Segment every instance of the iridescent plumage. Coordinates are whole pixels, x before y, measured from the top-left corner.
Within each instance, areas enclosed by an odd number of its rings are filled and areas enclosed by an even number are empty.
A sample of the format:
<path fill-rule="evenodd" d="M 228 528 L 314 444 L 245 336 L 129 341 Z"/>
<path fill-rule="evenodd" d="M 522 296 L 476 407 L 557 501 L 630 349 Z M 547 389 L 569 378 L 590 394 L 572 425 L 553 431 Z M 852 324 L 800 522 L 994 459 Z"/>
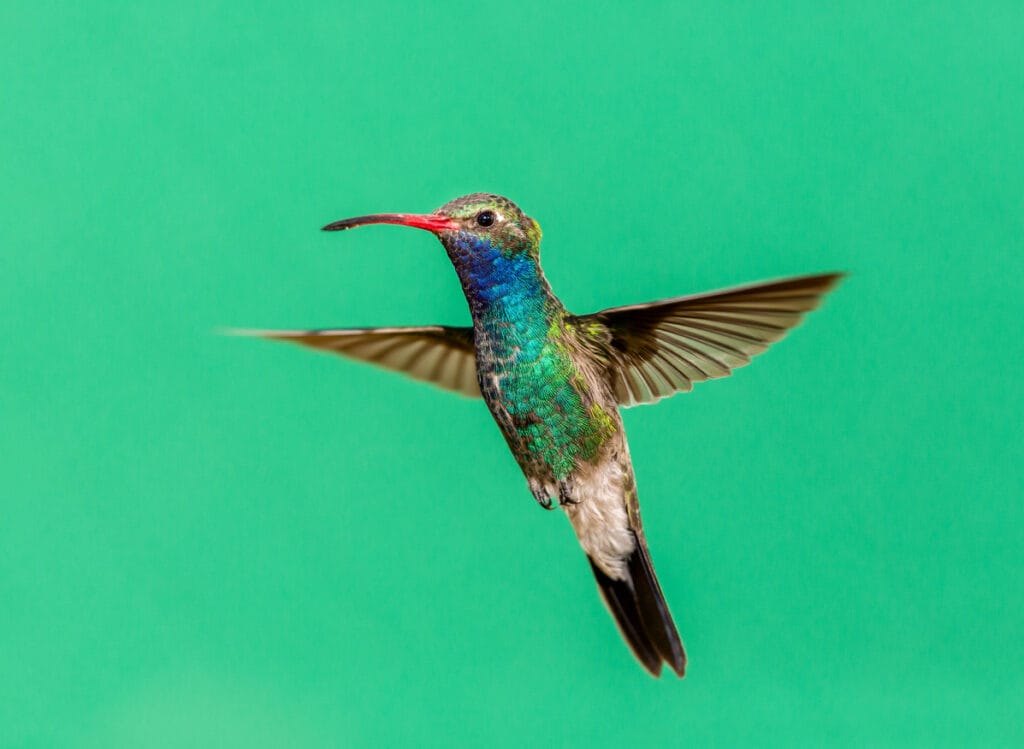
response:
<path fill-rule="evenodd" d="M 540 226 L 505 197 L 479 193 L 458 198 L 429 215 L 381 214 L 335 222 L 324 229 L 340 230 L 371 223 L 392 223 L 425 229 L 439 236 L 460 279 L 473 321 L 469 329 L 440 326 L 309 331 L 254 331 L 268 338 L 290 341 L 368 361 L 485 401 L 540 504 L 550 510 L 556 499 L 565 511 L 588 558 L 604 598 L 634 654 L 651 673 L 658 676 L 664 661 L 681 677 L 685 672 L 686 655 L 652 567 L 641 523 L 635 481 L 619 407 L 649 402 L 691 388 L 695 381 L 725 376 L 783 336 L 840 278 L 839 273 L 808 276 L 576 316 L 570 314 L 552 292 L 539 265 Z"/>

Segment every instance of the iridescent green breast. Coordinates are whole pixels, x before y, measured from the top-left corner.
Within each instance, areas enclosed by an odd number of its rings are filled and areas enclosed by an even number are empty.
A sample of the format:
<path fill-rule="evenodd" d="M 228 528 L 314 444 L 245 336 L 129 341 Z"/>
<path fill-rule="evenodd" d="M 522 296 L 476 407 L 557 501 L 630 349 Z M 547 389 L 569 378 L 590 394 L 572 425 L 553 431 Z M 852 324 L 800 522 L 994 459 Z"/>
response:
<path fill-rule="evenodd" d="M 590 398 L 587 384 L 578 372 L 563 344 L 556 338 L 544 336 L 535 343 L 525 341 L 510 345 L 508 339 L 499 336 L 489 348 L 492 358 L 478 365 L 484 375 L 485 395 L 496 415 L 510 445 L 522 462 L 542 468 L 556 480 L 565 479 L 581 461 L 589 461 L 614 430 L 611 420 L 601 407 Z"/>
<path fill-rule="evenodd" d="M 565 327 L 566 311 L 552 294 L 534 258 L 524 255 L 505 255 L 479 242 L 467 248 L 465 257 L 455 257 L 474 318 L 478 373 L 482 393 L 523 470 L 539 477 L 563 480 L 583 461 L 590 461 L 615 430 L 613 421 L 592 396 L 590 388 L 573 361 L 573 332 Z"/>

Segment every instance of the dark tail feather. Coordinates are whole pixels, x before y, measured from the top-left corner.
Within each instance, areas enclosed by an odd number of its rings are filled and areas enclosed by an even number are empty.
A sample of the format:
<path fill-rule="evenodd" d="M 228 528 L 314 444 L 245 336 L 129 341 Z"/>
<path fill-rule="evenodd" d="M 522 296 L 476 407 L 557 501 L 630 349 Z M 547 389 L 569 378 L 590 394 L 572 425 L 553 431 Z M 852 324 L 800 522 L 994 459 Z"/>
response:
<path fill-rule="evenodd" d="M 648 636 L 659 654 L 670 667 L 681 677 L 685 675 L 686 659 L 685 651 L 655 574 L 646 544 L 642 534 L 637 534 L 637 548 L 627 561 L 635 592 L 637 605 Z"/>
<path fill-rule="evenodd" d="M 625 640 L 641 664 L 655 677 L 661 676 L 662 659 L 646 634 L 644 626 L 641 620 L 633 592 L 628 582 L 611 578 L 606 574 L 588 557 L 592 569 L 605 602 L 615 619 Z"/>
<path fill-rule="evenodd" d="M 666 662 L 681 678 L 685 675 L 686 658 L 684 649 L 656 577 L 644 539 L 638 534 L 636 548 L 627 561 L 627 567 L 630 577 L 629 581 L 612 579 L 590 560 L 592 569 L 606 603 L 614 616 L 625 639 L 642 665 L 654 676 L 660 675 L 662 661 Z"/>

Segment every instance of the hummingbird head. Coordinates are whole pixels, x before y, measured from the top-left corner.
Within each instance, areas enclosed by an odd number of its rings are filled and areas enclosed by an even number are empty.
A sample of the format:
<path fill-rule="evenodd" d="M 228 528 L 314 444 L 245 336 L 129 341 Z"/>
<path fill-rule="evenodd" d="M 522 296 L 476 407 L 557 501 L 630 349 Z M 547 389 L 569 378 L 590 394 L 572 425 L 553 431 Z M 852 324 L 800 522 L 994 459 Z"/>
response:
<path fill-rule="evenodd" d="M 322 228 L 326 231 L 340 231 L 368 224 L 385 223 L 414 227 L 430 231 L 438 237 L 454 261 L 457 257 L 497 253 L 505 257 L 524 256 L 538 257 L 541 234 L 540 226 L 509 199 L 493 194 L 475 193 L 452 200 L 430 214 L 375 214 L 337 221 Z"/>
<path fill-rule="evenodd" d="M 338 221 L 323 227 L 326 232 L 344 230 L 367 224 L 386 223 L 423 229 L 434 233 L 444 246 L 458 276 L 474 317 L 481 314 L 503 300 L 537 299 L 551 295 L 539 266 L 539 248 L 542 234 L 539 224 L 520 210 L 511 200 L 494 194 L 476 193 L 455 199 L 429 214 L 375 214 Z"/>
<path fill-rule="evenodd" d="M 438 236 L 449 252 L 496 251 L 507 257 L 517 255 L 538 256 L 542 232 L 538 223 L 526 214 L 512 201 L 501 196 L 484 193 L 477 193 L 454 199 L 435 212 L 449 217 L 460 226 L 456 232 Z"/>

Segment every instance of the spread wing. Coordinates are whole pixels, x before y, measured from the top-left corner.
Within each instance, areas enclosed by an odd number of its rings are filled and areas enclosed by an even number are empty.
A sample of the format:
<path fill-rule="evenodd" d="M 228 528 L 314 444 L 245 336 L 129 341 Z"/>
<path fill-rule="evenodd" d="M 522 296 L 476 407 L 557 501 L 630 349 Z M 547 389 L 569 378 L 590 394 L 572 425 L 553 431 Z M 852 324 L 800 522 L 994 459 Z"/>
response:
<path fill-rule="evenodd" d="M 677 392 L 690 391 L 694 382 L 728 376 L 733 369 L 743 366 L 798 324 L 805 313 L 816 308 L 824 295 L 838 283 L 843 274 L 831 273 L 792 278 L 637 305 L 613 308 L 575 318 L 580 329 L 603 336 L 614 391 L 620 405 L 627 406 L 653 402 Z"/>
<path fill-rule="evenodd" d="M 252 330 L 228 331 L 234 334 L 247 335 L 288 342 L 338 354 L 377 365 L 470 397 L 481 397 L 477 381 L 473 333 L 470 327 L 423 326 L 355 329 L 333 329 L 294 331 Z"/>

